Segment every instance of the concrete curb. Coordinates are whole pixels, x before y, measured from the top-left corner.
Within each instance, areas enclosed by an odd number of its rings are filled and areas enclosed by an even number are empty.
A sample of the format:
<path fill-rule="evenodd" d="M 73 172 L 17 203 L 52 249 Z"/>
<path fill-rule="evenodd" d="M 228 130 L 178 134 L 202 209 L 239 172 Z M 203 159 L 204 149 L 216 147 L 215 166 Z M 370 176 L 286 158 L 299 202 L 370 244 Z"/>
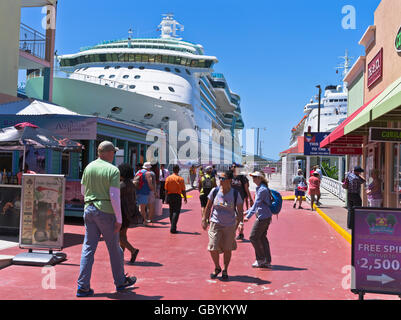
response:
<path fill-rule="evenodd" d="M 328 216 L 318 207 L 314 203 L 314 208 L 319 215 L 331 226 L 350 244 L 352 243 L 352 236 L 335 222 Z"/>

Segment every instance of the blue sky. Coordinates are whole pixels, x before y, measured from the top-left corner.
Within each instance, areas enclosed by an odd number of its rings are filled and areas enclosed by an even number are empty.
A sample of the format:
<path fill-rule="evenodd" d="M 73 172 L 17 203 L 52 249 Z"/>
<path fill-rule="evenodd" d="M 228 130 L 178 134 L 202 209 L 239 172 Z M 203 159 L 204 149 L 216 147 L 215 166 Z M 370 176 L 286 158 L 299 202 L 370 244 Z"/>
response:
<path fill-rule="evenodd" d="M 163 13 L 174 13 L 176 19 L 186 27 L 182 35 L 185 40 L 202 44 L 206 54 L 216 56 L 219 60 L 214 69 L 225 74 L 232 90 L 242 97 L 241 107 L 246 128 L 267 128 L 261 131 L 263 155 L 277 160 L 279 152 L 288 148 L 291 128 L 297 124 L 303 116 L 303 107 L 317 92 L 316 85 L 341 84 L 341 76 L 336 74 L 335 67 L 342 62 L 339 57 L 344 55 L 346 48 L 355 61 L 357 57 L 364 54 L 364 48 L 358 44 L 367 27 L 374 23 L 374 12 L 381 0 L 308 0 L 266 1 L 210 0 L 196 1 L 172 0 L 168 1 L 100 0 L 60 0 L 58 7 L 56 39 L 56 49 L 59 54 L 73 53 L 85 46 L 97 44 L 104 40 L 127 38 L 129 28 L 133 28 L 135 37 L 157 37 L 160 33 L 156 31 Z M 41 31 L 41 19 L 43 15 L 39 9 L 23 9 L 21 21 Z M 352 5 L 356 11 L 356 29 L 343 29 L 342 24 L 343 17 L 342 8 L 346 5 Z"/>

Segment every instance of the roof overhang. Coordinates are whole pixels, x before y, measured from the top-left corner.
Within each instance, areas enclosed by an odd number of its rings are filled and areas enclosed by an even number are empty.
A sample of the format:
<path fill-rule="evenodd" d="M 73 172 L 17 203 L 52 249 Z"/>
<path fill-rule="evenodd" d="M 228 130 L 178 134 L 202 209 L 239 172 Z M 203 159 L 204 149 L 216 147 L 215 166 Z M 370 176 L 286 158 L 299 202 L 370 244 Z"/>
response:
<path fill-rule="evenodd" d="M 350 70 L 344 78 L 344 82 L 347 82 L 349 86 L 351 84 L 352 84 L 355 79 L 362 73 L 364 72 L 365 68 L 366 61 L 366 57 L 364 56 L 360 56 L 354 64 Z"/>
<path fill-rule="evenodd" d="M 368 48 L 369 46 L 375 39 L 376 30 L 376 26 L 374 25 L 368 27 L 363 36 L 359 42 L 359 44 L 365 46 L 365 48 Z"/>
<path fill-rule="evenodd" d="M 41 7 L 49 5 L 54 5 L 56 4 L 58 0 L 21 0 L 21 7 Z"/>

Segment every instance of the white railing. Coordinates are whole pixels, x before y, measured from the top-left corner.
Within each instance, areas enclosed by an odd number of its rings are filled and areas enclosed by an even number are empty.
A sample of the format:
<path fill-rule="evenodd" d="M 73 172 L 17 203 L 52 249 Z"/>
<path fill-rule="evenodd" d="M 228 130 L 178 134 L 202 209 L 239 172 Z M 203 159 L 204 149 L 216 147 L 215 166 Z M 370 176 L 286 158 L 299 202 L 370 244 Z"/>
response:
<path fill-rule="evenodd" d="M 323 176 L 321 182 L 321 187 L 323 188 L 337 197 L 341 200 L 345 202 L 346 200 L 346 192 L 342 187 L 342 182 L 333 179 L 325 176 Z"/>

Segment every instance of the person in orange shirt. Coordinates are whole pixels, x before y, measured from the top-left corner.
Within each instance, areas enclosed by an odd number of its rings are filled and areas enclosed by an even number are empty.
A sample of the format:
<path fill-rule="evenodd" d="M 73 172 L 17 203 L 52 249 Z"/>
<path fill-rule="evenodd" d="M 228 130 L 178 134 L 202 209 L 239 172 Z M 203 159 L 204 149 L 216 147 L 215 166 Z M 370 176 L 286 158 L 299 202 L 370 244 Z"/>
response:
<path fill-rule="evenodd" d="M 177 233 L 177 225 L 182 204 L 182 199 L 181 195 L 183 195 L 185 204 L 187 203 L 186 190 L 184 179 L 178 175 L 180 170 L 179 166 L 176 164 L 173 168 L 173 174 L 167 177 L 165 184 L 165 189 L 167 193 L 167 202 L 169 205 L 170 215 L 170 219 L 171 225 L 170 232 L 174 234 Z"/>

